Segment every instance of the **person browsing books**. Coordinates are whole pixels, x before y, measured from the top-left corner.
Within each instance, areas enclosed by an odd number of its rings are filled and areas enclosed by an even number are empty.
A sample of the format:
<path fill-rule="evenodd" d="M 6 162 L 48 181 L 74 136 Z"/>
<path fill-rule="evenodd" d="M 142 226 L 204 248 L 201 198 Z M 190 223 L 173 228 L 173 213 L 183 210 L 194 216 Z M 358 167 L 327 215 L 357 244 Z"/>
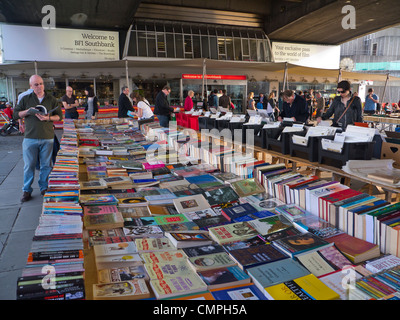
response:
<path fill-rule="evenodd" d="M 316 118 L 318 124 L 323 120 L 327 120 L 333 115 L 332 126 L 340 127 L 345 130 L 348 124 L 352 125 L 356 122 L 362 122 L 362 112 L 361 99 L 350 91 L 351 89 L 349 81 L 344 80 L 338 83 L 337 90 L 338 96 L 334 98 L 328 110 L 320 117 Z"/>
<path fill-rule="evenodd" d="M 305 122 L 308 120 L 309 113 L 306 101 L 303 97 L 297 94 L 291 90 L 285 90 L 282 94 L 283 104 L 282 108 L 283 108 L 278 117 L 278 121 L 283 121 L 283 118 L 292 118 L 294 121 Z"/>
<path fill-rule="evenodd" d="M 139 120 L 148 119 L 154 118 L 154 115 L 152 109 L 151 111 L 150 103 L 142 96 L 138 93 L 134 92 L 131 97 L 133 101 L 136 102 L 138 110 L 137 115 Z"/>
<path fill-rule="evenodd" d="M 54 132 L 53 121 L 60 121 L 63 117 L 61 108 L 58 105 L 57 99 L 50 94 L 45 92 L 43 79 L 37 75 L 32 75 L 29 80 L 30 87 L 34 90 L 31 93 L 26 95 L 20 100 L 15 108 L 13 117 L 16 120 L 24 119 L 25 125 L 25 134 L 22 146 L 23 152 L 24 167 L 23 190 L 23 195 L 20 202 L 29 201 L 32 197 L 32 184 L 34 180 L 36 164 L 39 158 L 40 164 L 40 170 L 38 183 L 43 196 L 48 187 L 48 177 L 52 169 L 52 159 L 54 139 Z M 36 106 L 43 106 L 46 110 L 46 114 L 37 113 Z"/>
<path fill-rule="evenodd" d="M 157 94 L 155 102 L 154 114 L 157 115 L 158 120 L 161 127 L 169 127 L 169 123 L 171 114 L 175 111 L 174 110 L 171 106 L 170 108 L 169 102 L 167 98 L 171 91 L 171 88 L 168 86 L 164 86 L 162 90 Z"/>

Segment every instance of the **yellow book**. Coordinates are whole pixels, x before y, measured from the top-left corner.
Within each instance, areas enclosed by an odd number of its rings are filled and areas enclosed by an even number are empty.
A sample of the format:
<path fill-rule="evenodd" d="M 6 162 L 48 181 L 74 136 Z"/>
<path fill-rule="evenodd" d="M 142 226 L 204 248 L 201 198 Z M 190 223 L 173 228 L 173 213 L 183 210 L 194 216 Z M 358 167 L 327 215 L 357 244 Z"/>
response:
<path fill-rule="evenodd" d="M 331 289 L 315 276 L 312 274 L 311 274 L 289 281 L 285 282 L 269 287 L 265 288 L 267 298 L 273 300 L 335 300 L 340 298 L 338 293 Z"/>

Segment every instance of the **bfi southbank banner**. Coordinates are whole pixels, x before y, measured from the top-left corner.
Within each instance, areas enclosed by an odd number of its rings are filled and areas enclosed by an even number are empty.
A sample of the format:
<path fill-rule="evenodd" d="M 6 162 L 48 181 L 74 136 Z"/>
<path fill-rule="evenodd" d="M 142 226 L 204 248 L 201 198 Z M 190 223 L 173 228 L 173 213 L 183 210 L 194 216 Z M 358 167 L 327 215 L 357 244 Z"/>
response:
<path fill-rule="evenodd" d="M 45 61 L 68 62 L 86 62 L 109 61 L 119 60 L 119 37 L 118 32 L 91 30 L 67 29 L 62 28 L 46 29 L 39 27 L 8 25 L 1 25 L 3 41 L 2 47 L 4 51 L 3 56 L 3 61 Z"/>
<path fill-rule="evenodd" d="M 317 45 L 293 43 L 276 42 L 272 42 L 272 50 L 275 62 L 286 62 L 305 67 L 328 69 L 339 69 L 340 57 L 340 46 L 324 45 Z"/>

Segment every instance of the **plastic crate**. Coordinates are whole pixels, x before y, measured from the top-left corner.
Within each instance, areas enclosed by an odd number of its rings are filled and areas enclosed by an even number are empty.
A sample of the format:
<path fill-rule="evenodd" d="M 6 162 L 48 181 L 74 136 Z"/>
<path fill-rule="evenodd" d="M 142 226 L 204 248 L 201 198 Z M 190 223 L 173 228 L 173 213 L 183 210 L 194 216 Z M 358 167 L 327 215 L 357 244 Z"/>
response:
<path fill-rule="evenodd" d="M 341 153 L 336 152 L 328 150 L 324 150 L 322 147 L 321 138 L 319 141 L 318 163 L 329 165 L 337 168 L 341 168 L 345 165 L 348 160 L 371 160 L 374 152 L 375 141 L 368 142 L 344 143 Z M 327 139 L 333 140 L 333 137 L 327 137 Z"/>
<path fill-rule="evenodd" d="M 293 133 L 290 137 L 290 156 L 296 157 L 307 160 L 311 162 L 317 162 L 318 160 L 320 140 L 323 138 L 334 138 L 334 136 L 315 136 L 309 137 L 306 146 L 293 143 L 293 138 L 292 140 L 293 135 L 304 136 L 306 135 L 306 132 L 299 132 L 297 133 Z"/>
<path fill-rule="evenodd" d="M 284 155 L 288 155 L 290 152 L 290 145 L 291 135 L 295 133 L 293 132 L 282 132 L 284 129 L 284 127 L 281 127 L 277 128 L 270 128 L 262 129 L 265 130 L 265 134 L 264 139 L 265 145 L 265 149 L 274 151 L 282 153 Z M 281 138 L 278 140 L 279 136 Z"/>

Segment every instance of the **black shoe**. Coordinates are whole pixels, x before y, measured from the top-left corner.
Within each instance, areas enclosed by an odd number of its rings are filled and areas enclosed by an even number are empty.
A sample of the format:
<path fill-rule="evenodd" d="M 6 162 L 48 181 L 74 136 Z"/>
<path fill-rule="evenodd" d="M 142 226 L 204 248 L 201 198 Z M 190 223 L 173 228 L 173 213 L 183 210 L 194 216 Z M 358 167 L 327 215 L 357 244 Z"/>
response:
<path fill-rule="evenodd" d="M 31 194 L 30 192 L 25 192 L 25 190 L 21 199 L 21 202 L 25 202 L 30 200 L 32 199 Z"/>
<path fill-rule="evenodd" d="M 47 190 L 46 188 L 45 190 L 43 190 L 41 191 L 41 195 L 44 196 Z"/>

